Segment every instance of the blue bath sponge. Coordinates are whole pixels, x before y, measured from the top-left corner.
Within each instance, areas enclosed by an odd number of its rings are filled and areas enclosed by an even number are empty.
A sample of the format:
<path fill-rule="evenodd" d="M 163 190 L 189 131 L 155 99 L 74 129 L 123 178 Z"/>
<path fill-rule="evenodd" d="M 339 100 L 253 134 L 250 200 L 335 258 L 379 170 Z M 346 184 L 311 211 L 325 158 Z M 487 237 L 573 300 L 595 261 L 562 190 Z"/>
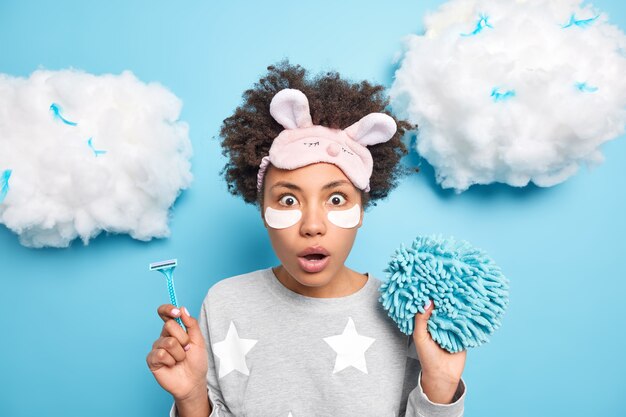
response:
<path fill-rule="evenodd" d="M 429 298 L 434 302 L 434 310 L 428 321 L 428 330 L 434 340 L 443 348 L 452 353 L 481 345 L 487 342 L 490 335 L 500 327 L 502 317 L 509 303 L 509 282 L 495 263 L 482 251 L 473 247 L 467 241 L 457 241 L 453 238 L 444 239 L 440 236 L 417 237 L 408 249 L 401 245 L 385 270 L 390 278 L 379 287 L 381 294 L 379 301 L 402 332 L 408 335 L 413 334 L 415 314 L 424 312 L 423 306 Z"/>

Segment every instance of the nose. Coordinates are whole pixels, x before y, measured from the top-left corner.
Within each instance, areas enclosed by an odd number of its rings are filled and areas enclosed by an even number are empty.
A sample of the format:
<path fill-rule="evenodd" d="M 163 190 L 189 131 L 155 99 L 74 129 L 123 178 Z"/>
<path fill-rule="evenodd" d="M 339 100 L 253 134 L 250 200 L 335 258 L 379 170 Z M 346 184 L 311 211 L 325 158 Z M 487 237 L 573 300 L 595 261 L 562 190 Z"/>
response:
<path fill-rule="evenodd" d="M 303 210 L 300 225 L 300 234 L 303 236 L 311 236 L 324 235 L 326 232 L 326 224 L 325 211 L 323 207 L 308 207 Z"/>

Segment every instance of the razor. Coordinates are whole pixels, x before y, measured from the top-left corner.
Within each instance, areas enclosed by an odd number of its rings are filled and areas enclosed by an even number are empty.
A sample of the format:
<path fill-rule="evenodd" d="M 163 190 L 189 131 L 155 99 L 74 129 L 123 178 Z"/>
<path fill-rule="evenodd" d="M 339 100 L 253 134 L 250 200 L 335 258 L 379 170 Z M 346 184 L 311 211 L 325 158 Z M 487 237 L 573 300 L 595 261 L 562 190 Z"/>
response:
<path fill-rule="evenodd" d="M 170 298 L 171 303 L 178 309 L 178 304 L 176 295 L 175 290 L 173 278 L 173 272 L 177 264 L 177 259 L 171 259 L 173 260 L 168 260 L 149 264 L 149 271 L 159 271 L 166 277 L 168 290 Z M 186 332 L 186 328 L 183 323 L 180 317 L 174 318 Z"/>

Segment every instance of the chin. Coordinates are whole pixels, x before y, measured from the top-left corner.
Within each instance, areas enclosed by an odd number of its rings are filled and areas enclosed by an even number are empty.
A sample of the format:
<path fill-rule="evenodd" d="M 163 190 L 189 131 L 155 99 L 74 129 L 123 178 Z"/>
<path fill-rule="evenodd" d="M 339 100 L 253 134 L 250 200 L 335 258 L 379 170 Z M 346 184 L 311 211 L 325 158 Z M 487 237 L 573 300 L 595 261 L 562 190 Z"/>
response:
<path fill-rule="evenodd" d="M 296 279 L 300 284 L 313 287 L 317 287 L 325 285 L 331 281 L 331 277 L 335 275 L 336 272 L 332 266 L 333 265 L 329 265 L 320 272 L 308 272 L 302 269 L 297 263 L 293 268 L 293 275 L 290 270 L 289 272 L 294 279 Z"/>

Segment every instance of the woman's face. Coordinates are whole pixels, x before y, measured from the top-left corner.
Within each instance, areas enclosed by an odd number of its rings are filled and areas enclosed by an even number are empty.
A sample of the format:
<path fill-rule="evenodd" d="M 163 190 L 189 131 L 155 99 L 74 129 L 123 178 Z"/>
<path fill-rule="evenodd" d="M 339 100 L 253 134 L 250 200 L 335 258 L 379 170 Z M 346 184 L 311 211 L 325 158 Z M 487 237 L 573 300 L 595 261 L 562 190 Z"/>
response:
<path fill-rule="evenodd" d="M 325 163 L 317 163 L 293 170 L 283 170 L 270 166 L 265 176 L 262 215 L 274 250 L 282 265 L 295 280 L 304 286 L 324 287 L 336 277 L 345 273 L 344 263 L 353 245 L 358 229 L 362 225 L 363 213 L 360 192 L 336 165 Z M 306 256 L 307 249 L 313 253 Z"/>

